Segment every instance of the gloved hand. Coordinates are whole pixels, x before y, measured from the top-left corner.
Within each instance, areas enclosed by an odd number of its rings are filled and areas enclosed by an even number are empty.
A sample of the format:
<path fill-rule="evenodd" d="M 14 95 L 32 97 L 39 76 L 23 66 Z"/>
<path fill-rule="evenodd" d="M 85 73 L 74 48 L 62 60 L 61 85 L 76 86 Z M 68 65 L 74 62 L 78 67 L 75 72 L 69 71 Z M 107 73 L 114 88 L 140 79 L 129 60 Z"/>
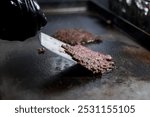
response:
<path fill-rule="evenodd" d="M 39 5 L 38 4 L 35 0 L 0 0 L 0 37 L 1 39 L 10 40 L 24 40 L 30 37 L 35 35 L 37 32 L 37 31 L 41 29 L 41 27 L 45 26 L 47 22 L 46 18 L 44 14 L 40 9 Z"/>

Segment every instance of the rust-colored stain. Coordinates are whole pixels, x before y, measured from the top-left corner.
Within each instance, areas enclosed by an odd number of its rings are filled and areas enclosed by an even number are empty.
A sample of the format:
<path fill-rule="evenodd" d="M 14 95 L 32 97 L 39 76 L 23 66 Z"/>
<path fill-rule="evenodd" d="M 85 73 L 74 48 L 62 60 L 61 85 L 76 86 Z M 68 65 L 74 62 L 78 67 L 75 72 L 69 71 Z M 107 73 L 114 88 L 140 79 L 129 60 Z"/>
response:
<path fill-rule="evenodd" d="M 123 51 L 124 51 L 132 56 L 133 56 L 137 59 L 145 63 L 150 64 L 150 52 L 149 51 L 144 49 L 144 48 L 132 46 L 123 46 Z"/>

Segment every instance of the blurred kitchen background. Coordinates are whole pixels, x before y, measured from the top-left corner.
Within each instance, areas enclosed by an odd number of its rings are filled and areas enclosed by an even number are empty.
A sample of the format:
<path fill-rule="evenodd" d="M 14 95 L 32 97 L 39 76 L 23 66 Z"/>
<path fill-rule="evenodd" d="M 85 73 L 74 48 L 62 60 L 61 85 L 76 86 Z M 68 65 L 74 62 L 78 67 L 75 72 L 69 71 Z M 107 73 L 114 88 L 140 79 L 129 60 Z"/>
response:
<path fill-rule="evenodd" d="M 138 27 L 147 32 L 150 33 L 150 0 L 98 0 L 96 1 L 103 5 L 107 8 L 109 9 L 117 15 L 122 17 L 129 21 Z M 49 3 L 53 4 L 59 2 L 59 6 L 62 2 L 62 4 L 69 2 L 76 2 L 89 1 L 87 0 L 60 0 L 62 1 L 58 0 L 36 0 L 40 3 L 39 4 L 45 3 Z"/>

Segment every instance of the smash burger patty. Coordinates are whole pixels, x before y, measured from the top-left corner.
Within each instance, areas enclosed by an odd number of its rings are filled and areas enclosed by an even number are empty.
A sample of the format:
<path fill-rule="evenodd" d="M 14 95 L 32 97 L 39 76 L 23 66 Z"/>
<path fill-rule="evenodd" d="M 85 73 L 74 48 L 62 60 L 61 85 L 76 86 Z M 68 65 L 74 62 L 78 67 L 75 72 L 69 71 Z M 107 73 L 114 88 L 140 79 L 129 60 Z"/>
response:
<path fill-rule="evenodd" d="M 76 62 L 77 60 L 77 63 L 83 66 L 94 73 L 95 74 L 99 74 L 100 72 L 100 74 L 110 71 L 114 68 L 114 62 L 112 61 L 112 57 L 110 55 L 106 55 L 102 53 L 93 51 L 81 45 L 69 46 L 71 45 L 62 45 L 62 46 L 65 50 L 65 52 L 72 56 L 72 57 Z"/>
<path fill-rule="evenodd" d="M 77 29 L 74 28 L 70 29 L 63 29 L 59 30 L 53 34 L 53 37 L 58 39 L 62 41 L 71 45 L 83 44 L 92 42 L 97 41 L 101 41 L 99 36 L 96 36 L 91 33 L 86 31 L 82 29 Z"/>

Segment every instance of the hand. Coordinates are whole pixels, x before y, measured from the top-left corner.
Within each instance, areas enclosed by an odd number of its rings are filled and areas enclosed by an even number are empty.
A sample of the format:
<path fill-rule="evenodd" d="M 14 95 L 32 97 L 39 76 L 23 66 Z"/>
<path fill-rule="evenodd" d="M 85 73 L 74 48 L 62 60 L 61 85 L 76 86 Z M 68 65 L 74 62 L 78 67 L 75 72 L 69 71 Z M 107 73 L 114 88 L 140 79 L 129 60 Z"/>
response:
<path fill-rule="evenodd" d="M 41 29 L 41 27 L 45 26 L 47 22 L 46 18 L 44 14 L 40 9 L 40 8 L 38 4 L 35 0 L 0 0 L 0 37 L 1 39 L 10 40 L 24 40 L 35 35 L 37 32 L 37 31 Z"/>

